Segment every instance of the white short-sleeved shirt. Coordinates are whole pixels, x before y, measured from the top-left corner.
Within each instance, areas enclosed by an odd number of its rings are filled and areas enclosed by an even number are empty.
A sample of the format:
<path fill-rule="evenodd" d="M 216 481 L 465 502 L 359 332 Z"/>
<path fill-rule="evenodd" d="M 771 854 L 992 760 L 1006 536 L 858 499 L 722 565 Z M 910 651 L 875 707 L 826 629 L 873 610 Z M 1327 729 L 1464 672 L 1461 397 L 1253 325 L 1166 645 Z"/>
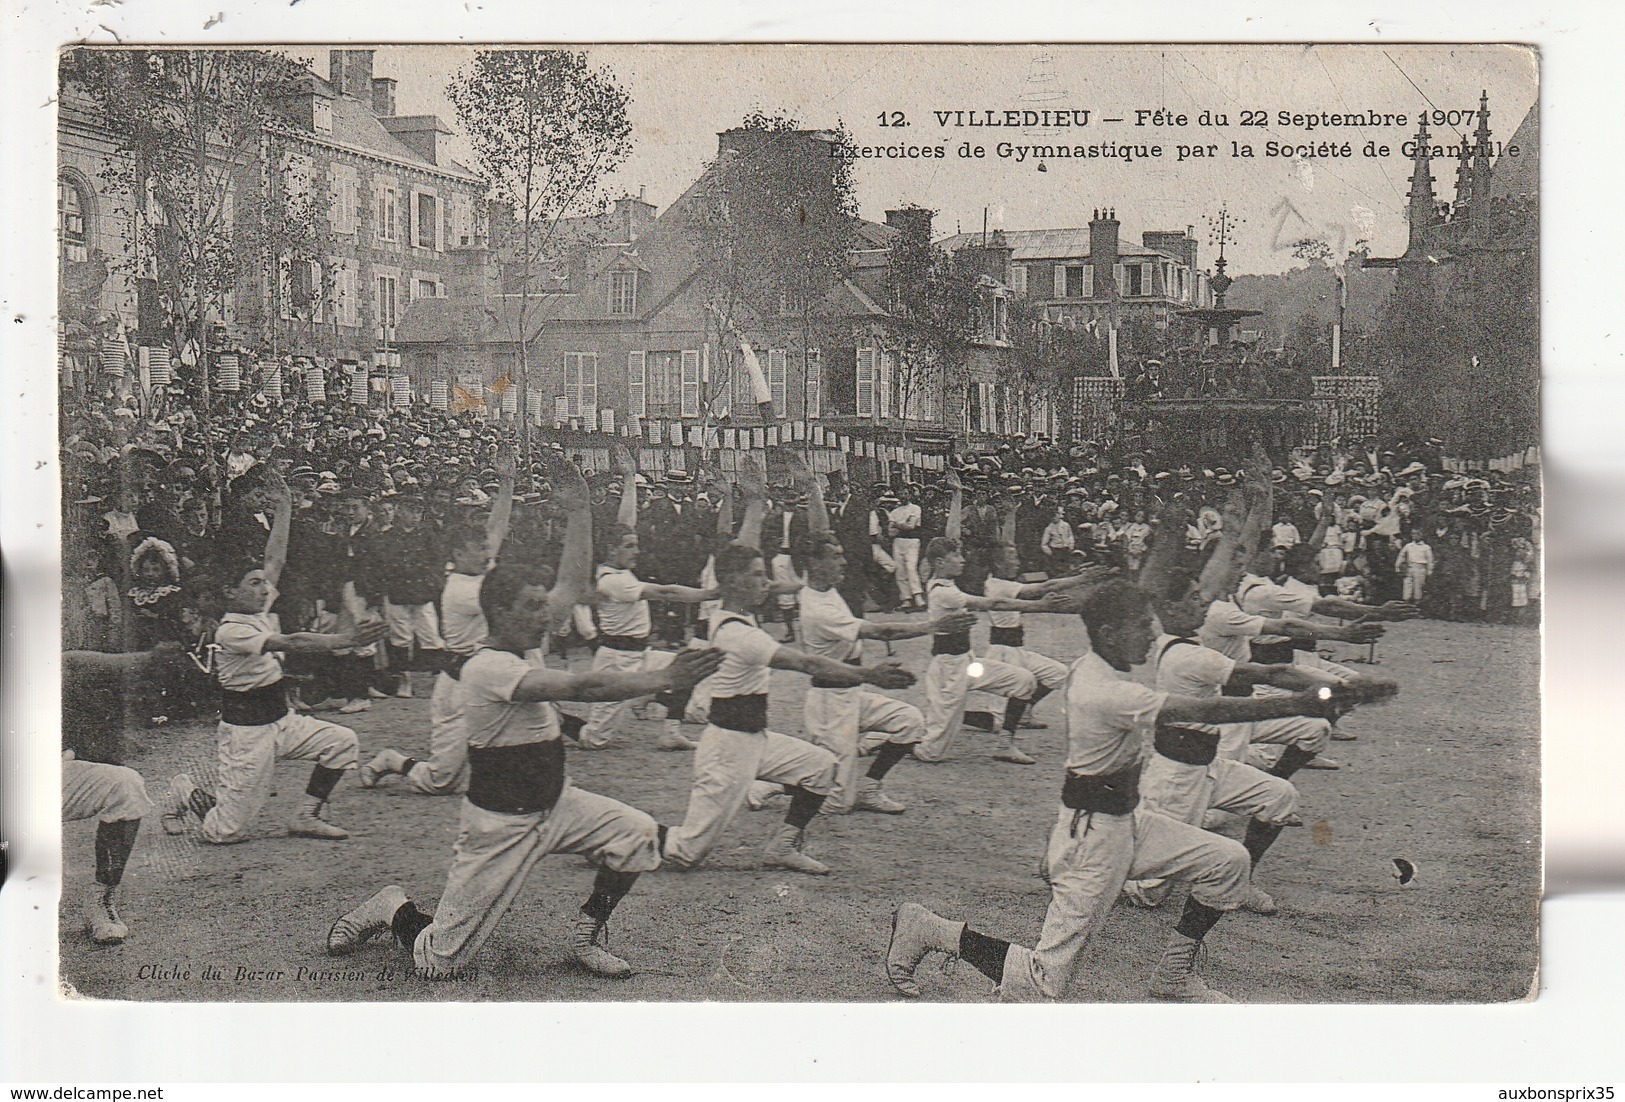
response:
<path fill-rule="evenodd" d="M 1188 696 L 1202 699 L 1220 696 L 1236 665 L 1235 661 L 1216 651 L 1202 645 L 1189 645 L 1188 641 L 1176 642 L 1176 637 L 1164 634 L 1155 643 L 1152 652 L 1152 679 L 1157 689 L 1170 695 Z M 1217 734 L 1222 733 L 1218 725 L 1187 723 L 1182 725 Z"/>
<path fill-rule="evenodd" d="M 1199 642 L 1237 662 L 1249 661 L 1250 655 L 1250 640 L 1262 634 L 1267 629 L 1264 617 L 1245 613 L 1232 601 L 1214 601 L 1210 606 L 1198 635 Z"/>
<path fill-rule="evenodd" d="M 917 528 L 922 518 L 922 512 L 919 505 L 912 503 L 906 503 L 889 511 L 888 516 L 892 525 L 897 529 Z M 917 538 L 917 531 L 899 531 L 899 538 Z"/>
<path fill-rule="evenodd" d="M 647 636 L 651 629 L 649 603 L 641 597 L 643 584 L 630 569 L 622 569 L 600 564 L 596 572 L 596 586 L 599 597 L 598 618 L 600 632 L 610 635 L 638 637 Z"/>
<path fill-rule="evenodd" d="M 712 616 L 709 626 L 710 645 L 723 651 L 725 656 L 719 668 L 710 680 L 713 699 L 767 694 L 770 678 L 769 665 L 781 644 L 758 627 L 754 614 L 718 609 Z"/>
<path fill-rule="evenodd" d="M 715 567 L 715 555 L 709 556 L 704 567 L 701 572 L 699 583 L 701 589 L 714 590 L 718 588 L 718 582 Z M 698 609 L 699 615 L 708 625 L 713 613 L 721 609 L 722 605 L 721 598 L 701 602 Z"/>
<path fill-rule="evenodd" d="M 1299 591 L 1259 576 L 1250 574 L 1243 576 L 1237 590 L 1237 602 L 1242 612 L 1277 620 L 1286 614 L 1300 619 L 1311 617 L 1316 593 Z M 1257 641 L 1261 643 L 1279 643 L 1287 637 L 1273 634 L 1261 634 Z"/>
<path fill-rule="evenodd" d="M 990 575 L 984 583 L 984 593 L 986 597 L 996 599 L 1019 599 L 1023 585 L 1019 581 L 994 577 Z M 996 628 L 1020 628 L 1023 622 L 1021 612 L 990 610 L 988 614 L 992 626 Z"/>
<path fill-rule="evenodd" d="M 844 597 L 835 589 L 820 591 L 809 586 L 799 590 L 797 595 L 801 614 L 802 647 L 810 653 L 840 662 L 861 658 L 863 650 L 860 635 L 863 622 L 854 615 Z"/>
<path fill-rule="evenodd" d="M 1066 691 L 1068 726 L 1067 771 L 1081 775 L 1102 775 L 1125 770 L 1143 759 L 1149 745 L 1157 717 L 1169 694 L 1129 680 L 1092 652 L 1075 661 L 1069 673 Z"/>
<path fill-rule="evenodd" d="M 926 591 L 929 613 L 934 617 L 943 613 L 964 609 L 968 606 L 968 597 L 958 587 L 954 580 L 945 578 L 934 578 L 927 582 Z"/>
<path fill-rule="evenodd" d="M 470 748 L 524 745 L 558 739 L 561 734 L 556 710 L 551 703 L 543 701 L 513 701 L 513 695 L 524 678 L 540 665 L 507 651 L 483 647 L 463 666 L 460 679 L 463 696 L 463 720 Z"/>
<path fill-rule="evenodd" d="M 268 686 L 280 681 L 283 675 L 280 654 L 264 650 L 267 637 L 280 633 L 279 617 L 274 613 L 264 612 L 252 614 L 228 612 L 223 615 L 214 640 L 219 647 L 215 661 L 216 674 L 221 687 L 228 691 L 243 692 Z"/>
<path fill-rule="evenodd" d="M 447 576 L 441 599 L 441 634 L 449 649 L 456 654 L 466 656 L 474 654 L 488 633 L 488 625 L 480 605 L 480 597 L 484 578 L 483 574 L 466 574 L 454 572 Z"/>
<path fill-rule="evenodd" d="M 1154 643 L 1152 651 L 1152 677 L 1158 689 L 1172 695 L 1207 698 L 1221 695 L 1237 664 L 1235 660 L 1211 648 L 1180 641 L 1180 637 L 1164 634 Z"/>

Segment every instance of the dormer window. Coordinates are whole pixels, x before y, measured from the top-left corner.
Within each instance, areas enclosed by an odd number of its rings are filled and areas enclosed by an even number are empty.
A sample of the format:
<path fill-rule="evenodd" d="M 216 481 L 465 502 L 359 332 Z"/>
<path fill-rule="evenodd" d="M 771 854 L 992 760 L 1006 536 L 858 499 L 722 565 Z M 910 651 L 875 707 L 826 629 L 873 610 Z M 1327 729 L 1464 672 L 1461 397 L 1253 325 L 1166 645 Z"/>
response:
<path fill-rule="evenodd" d="M 312 121 L 314 130 L 318 133 L 329 134 L 333 133 L 333 111 L 331 102 L 317 95 L 313 100 Z"/>
<path fill-rule="evenodd" d="M 633 270 L 611 272 L 609 279 L 609 314 L 616 316 L 630 316 L 636 313 L 637 272 Z"/>

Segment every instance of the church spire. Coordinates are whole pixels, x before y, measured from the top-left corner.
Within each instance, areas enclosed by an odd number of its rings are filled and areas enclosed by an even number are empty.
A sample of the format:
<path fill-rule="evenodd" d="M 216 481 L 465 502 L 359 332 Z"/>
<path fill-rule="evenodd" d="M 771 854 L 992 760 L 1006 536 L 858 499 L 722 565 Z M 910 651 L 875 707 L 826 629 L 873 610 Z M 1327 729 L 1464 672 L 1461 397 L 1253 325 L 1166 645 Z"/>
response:
<path fill-rule="evenodd" d="M 1455 194 L 1452 207 L 1452 221 L 1469 220 L 1474 186 L 1471 158 L 1472 149 L 1464 133 L 1461 140 L 1456 176 Z"/>
<path fill-rule="evenodd" d="M 1422 236 L 1425 231 L 1439 222 L 1439 214 L 1433 186 L 1434 180 L 1430 170 L 1430 148 L 1425 113 L 1422 113 L 1414 147 L 1413 170 L 1408 198 L 1408 217 L 1410 228 L 1410 243 L 1406 252 L 1419 255 L 1426 249 Z"/>
<path fill-rule="evenodd" d="M 1491 133 L 1489 125 L 1490 112 L 1487 101 L 1487 90 L 1482 90 L 1478 114 L 1478 125 L 1474 135 L 1473 172 L 1473 187 L 1480 195 L 1488 196 L 1490 187 L 1492 170 L 1491 163 Z"/>

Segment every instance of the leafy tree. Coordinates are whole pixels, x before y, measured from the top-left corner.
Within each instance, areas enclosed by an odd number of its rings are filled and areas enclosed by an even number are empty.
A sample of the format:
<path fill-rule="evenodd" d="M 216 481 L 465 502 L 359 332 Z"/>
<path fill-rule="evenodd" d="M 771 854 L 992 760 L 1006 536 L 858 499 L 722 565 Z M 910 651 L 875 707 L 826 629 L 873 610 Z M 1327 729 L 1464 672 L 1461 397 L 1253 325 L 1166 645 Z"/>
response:
<path fill-rule="evenodd" d="M 102 49 L 85 47 L 65 55 L 60 76 L 88 93 L 116 147 L 106 183 L 134 199 L 133 242 L 139 273 L 152 271 L 175 344 L 207 347 L 206 319 L 223 313 L 226 297 L 238 289 L 239 271 L 232 226 L 234 203 L 239 195 L 253 196 L 271 129 L 287 125 L 277 109 L 305 78 L 308 63 L 274 51 L 253 49 L 187 50 Z M 209 405 L 209 378 L 203 371 L 201 381 L 205 411 Z"/>
<path fill-rule="evenodd" d="M 727 348 L 743 329 L 781 327 L 783 317 L 795 318 L 801 333 L 802 353 L 819 346 L 835 320 L 825 305 L 828 294 L 848 273 L 857 231 L 857 202 L 852 176 L 852 141 L 844 128 L 808 132 L 790 115 L 757 113 L 745 117 L 727 145 L 706 168 L 688 206 L 685 230 L 697 263 L 697 283 L 710 315 L 707 324 L 715 336 L 714 347 Z M 718 395 L 732 382 L 729 371 L 718 371 L 712 381 Z M 768 421 L 776 414 L 768 402 L 761 411 Z M 705 402 L 709 413 L 715 394 Z"/>
<path fill-rule="evenodd" d="M 906 418 L 931 387 L 945 395 L 962 393 L 969 380 L 972 348 L 981 324 L 980 309 L 985 296 L 979 286 L 981 273 L 969 249 L 952 255 L 920 235 L 904 231 L 892 243 L 887 271 L 888 306 L 896 320 L 893 332 L 900 343 L 898 390 Z"/>
<path fill-rule="evenodd" d="M 555 50 L 481 50 L 457 74 L 445 90 L 474 153 L 477 170 L 490 182 L 492 199 L 517 220 L 509 245 L 518 284 L 517 302 L 499 318 L 511 327 L 518 352 L 520 423 L 528 426 L 529 353 L 541 329 L 541 309 L 557 292 L 550 263 L 561 244 L 559 229 L 565 218 L 602 211 L 607 201 L 603 180 L 622 163 L 631 150 L 631 127 L 627 117 L 628 96 L 607 67 L 592 68 L 584 51 Z"/>

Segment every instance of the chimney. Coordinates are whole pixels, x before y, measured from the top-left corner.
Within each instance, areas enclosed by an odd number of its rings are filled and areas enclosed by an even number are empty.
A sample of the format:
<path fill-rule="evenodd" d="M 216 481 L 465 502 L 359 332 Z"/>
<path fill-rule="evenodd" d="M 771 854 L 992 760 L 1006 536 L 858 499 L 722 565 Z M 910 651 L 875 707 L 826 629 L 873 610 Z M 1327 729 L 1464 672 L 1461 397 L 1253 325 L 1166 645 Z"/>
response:
<path fill-rule="evenodd" d="M 1187 267 L 1194 268 L 1196 263 L 1196 241 L 1189 231 L 1171 231 L 1147 231 L 1143 233 L 1142 239 L 1146 248 L 1162 253 L 1175 259 Z"/>
<path fill-rule="evenodd" d="M 371 81 L 371 92 L 373 113 L 381 118 L 396 116 L 396 92 L 397 82 L 394 78 L 374 77 Z"/>
<path fill-rule="evenodd" d="M 640 186 L 639 195 L 635 197 L 628 195 L 615 200 L 613 206 L 615 226 L 625 242 L 635 242 L 655 219 L 656 208 L 643 199 L 644 188 Z"/>
<path fill-rule="evenodd" d="M 1008 284 L 1010 280 L 1009 267 L 1013 251 L 1001 229 L 994 229 L 990 235 L 985 246 L 981 250 L 982 272 L 1002 283 Z"/>
<path fill-rule="evenodd" d="M 338 93 L 365 101 L 372 96 L 372 71 L 375 50 L 334 50 L 330 52 L 330 82 Z"/>
<path fill-rule="evenodd" d="M 923 249 L 930 244 L 934 211 L 930 209 L 917 207 L 900 208 L 885 211 L 885 221 L 887 225 L 896 229 L 908 240 L 911 246 Z"/>
<path fill-rule="evenodd" d="M 1095 273 L 1094 277 L 1097 294 L 1102 294 L 1112 278 L 1119 253 L 1119 223 L 1115 217 L 1115 211 L 1111 209 L 1096 210 L 1089 228 L 1089 258 Z"/>
<path fill-rule="evenodd" d="M 380 122 L 387 131 L 431 164 L 437 164 L 437 136 L 452 133 L 437 116 L 401 116 L 381 117 Z"/>

